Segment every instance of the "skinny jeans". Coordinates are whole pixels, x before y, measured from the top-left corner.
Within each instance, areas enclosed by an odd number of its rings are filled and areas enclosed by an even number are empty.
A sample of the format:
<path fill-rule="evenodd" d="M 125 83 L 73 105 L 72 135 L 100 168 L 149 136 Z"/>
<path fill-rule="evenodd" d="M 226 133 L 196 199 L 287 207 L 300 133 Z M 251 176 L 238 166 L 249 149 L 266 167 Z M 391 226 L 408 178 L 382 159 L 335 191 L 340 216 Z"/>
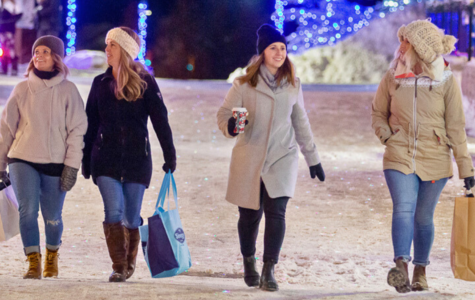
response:
<path fill-rule="evenodd" d="M 265 215 L 264 248 L 263 262 L 274 260 L 277 264 L 280 252 L 284 239 L 286 226 L 285 219 L 286 208 L 289 197 L 270 198 L 263 182 L 261 182 L 260 199 L 260 209 L 256 210 L 239 207 L 239 213 L 238 230 L 241 249 L 241 252 L 244 257 L 254 256 L 256 251 L 256 243 L 261 219 L 264 213 Z"/>
<path fill-rule="evenodd" d="M 137 229 L 142 223 L 142 219 L 140 215 L 143 198 L 146 186 L 142 184 L 129 182 L 122 182 L 107 176 L 99 176 L 96 181 L 103 199 L 105 218 L 104 223 L 108 224 L 113 223 L 122 222 L 125 227 L 129 229 Z"/>
<path fill-rule="evenodd" d="M 40 254 L 40 236 L 38 224 L 38 217 L 40 208 L 44 220 L 46 241 L 46 248 L 54 251 L 59 249 L 63 230 L 62 211 L 66 193 L 60 189 L 60 177 L 48 176 L 41 173 L 27 163 L 16 162 L 9 164 L 10 178 L 19 205 L 20 227 L 20 232 L 24 249 L 25 255 L 36 252 Z"/>
<path fill-rule="evenodd" d="M 434 225 L 433 218 L 435 209 L 442 191 L 449 178 L 445 178 L 434 181 L 423 181 L 415 174 L 410 174 L 406 175 L 396 170 L 389 169 L 384 171 L 386 180 L 391 196 L 393 203 L 392 228 L 392 237 L 394 252 L 394 261 L 400 258 L 409 263 L 412 259 L 410 255 L 412 242 L 414 245 L 414 257 L 413 264 L 417 265 L 426 266 L 430 264 L 429 257 L 434 238 Z"/>

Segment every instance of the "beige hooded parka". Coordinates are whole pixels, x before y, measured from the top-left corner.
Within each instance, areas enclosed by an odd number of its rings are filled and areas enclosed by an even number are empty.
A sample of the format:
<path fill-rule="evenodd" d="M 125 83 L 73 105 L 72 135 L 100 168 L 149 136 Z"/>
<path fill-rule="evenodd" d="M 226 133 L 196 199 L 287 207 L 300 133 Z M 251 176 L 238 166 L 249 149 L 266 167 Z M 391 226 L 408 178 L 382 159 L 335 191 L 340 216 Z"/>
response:
<path fill-rule="evenodd" d="M 415 173 L 424 181 L 437 180 L 453 176 L 451 149 L 456 161 L 461 179 L 475 175 L 471 157 L 468 152 L 465 129 L 465 119 L 460 88 L 450 69 L 445 63 L 441 56 L 432 64 L 436 64 L 433 79 L 424 73 L 414 77 L 395 79 L 395 69 L 388 70 L 379 86 L 372 105 L 372 126 L 381 143 L 386 146 L 383 162 L 383 168 L 396 170 L 406 174 Z"/>

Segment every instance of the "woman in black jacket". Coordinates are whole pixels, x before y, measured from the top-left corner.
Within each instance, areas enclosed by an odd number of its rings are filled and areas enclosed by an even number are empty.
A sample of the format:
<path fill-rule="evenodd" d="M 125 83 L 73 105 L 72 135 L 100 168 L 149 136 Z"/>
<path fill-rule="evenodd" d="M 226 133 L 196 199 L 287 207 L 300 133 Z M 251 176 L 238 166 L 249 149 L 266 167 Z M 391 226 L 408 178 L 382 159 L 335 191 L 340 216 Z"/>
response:
<path fill-rule="evenodd" d="M 140 51 L 140 39 L 134 31 L 127 27 L 119 27 L 108 31 L 106 38 L 106 53 L 109 67 L 105 73 L 98 76 L 94 79 L 86 107 L 89 124 L 85 139 L 84 157 L 82 171 L 85 178 L 92 176 L 93 180 L 98 186 L 104 202 L 105 212 L 104 231 L 112 263 L 113 271 L 108 280 L 112 282 L 124 281 L 133 275 L 140 238 L 138 228 L 142 222 L 140 214 L 144 191 L 149 186 L 152 172 L 152 161 L 147 126 L 149 116 L 162 148 L 165 162 L 162 170 L 174 172 L 176 165 L 176 157 L 171 130 L 168 121 L 168 114 L 158 86 L 153 77 L 148 74 L 140 63 L 134 61 Z"/>

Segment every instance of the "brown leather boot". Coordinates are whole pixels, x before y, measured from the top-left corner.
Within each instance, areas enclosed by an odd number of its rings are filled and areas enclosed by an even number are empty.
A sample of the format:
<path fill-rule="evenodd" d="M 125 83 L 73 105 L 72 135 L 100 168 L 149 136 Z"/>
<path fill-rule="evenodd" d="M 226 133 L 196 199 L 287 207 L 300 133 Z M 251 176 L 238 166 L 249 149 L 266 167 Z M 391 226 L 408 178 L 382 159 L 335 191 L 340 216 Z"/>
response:
<path fill-rule="evenodd" d="M 127 272 L 127 263 L 128 233 L 125 229 L 121 222 L 107 224 L 103 222 L 104 231 L 109 252 L 112 261 L 112 265 L 113 271 L 109 278 L 109 282 L 123 282 L 126 280 Z"/>
<path fill-rule="evenodd" d="M 27 255 L 27 261 L 29 262 L 29 266 L 28 271 L 24 274 L 23 278 L 26 279 L 41 279 L 41 254 L 37 252 L 35 252 Z"/>
<path fill-rule="evenodd" d="M 395 287 L 396 291 L 400 293 L 406 293 L 411 291 L 411 287 L 408 275 L 408 267 L 407 263 L 402 260 L 404 259 L 396 259 L 396 267 L 391 269 L 388 274 L 387 281 L 389 285 Z"/>
<path fill-rule="evenodd" d="M 58 259 L 59 255 L 58 253 L 58 249 L 54 251 L 47 248 L 46 249 L 46 254 L 43 275 L 44 278 L 52 277 L 57 278 L 58 276 Z"/>
<path fill-rule="evenodd" d="M 128 262 L 127 273 L 126 279 L 129 279 L 133 274 L 135 270 L 136 264 L 136 260 L 138 252 L 140 241 L 141 241 L 140 236 L 139 229 L 129 229 L 124 227 L 128 234 L 129 239 L 128 243 L 127 262 Z"/>
<path fill-rule="evenodd" d="M 426 277 L 425 268 L 425 266 L 417 265 L 415 265 L 412 282 L 412 291 L 423 291 L 428 290 L 428 285 Z"/>

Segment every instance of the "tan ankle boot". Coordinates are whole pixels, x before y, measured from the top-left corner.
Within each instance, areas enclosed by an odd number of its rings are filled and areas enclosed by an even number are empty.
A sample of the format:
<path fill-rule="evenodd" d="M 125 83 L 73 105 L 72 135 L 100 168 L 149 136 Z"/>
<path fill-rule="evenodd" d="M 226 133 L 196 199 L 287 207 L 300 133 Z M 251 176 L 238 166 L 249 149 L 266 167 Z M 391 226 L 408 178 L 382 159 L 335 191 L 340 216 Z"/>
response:
<path fill-rule="evenodd" d="M 41 254 L 37 252 L 35 252 L 27 255 L 27 261 L 29 262 L 29 266 L 28 271 L 24 274 L 23 278 L 26 279 L 41 279 Z"/>
<path fill-rule="evenodd" d="M 43 275 L 44 278 L 51 277 L 57 278 L 58 276 L 58 256 L 59 258 L 58 250 L 53 251 L 53 250 L 46 249 L 46 255 L 44 268 Z"/>
<path fill-rule="evenodd" d="M 423 291 L 428 290 L 428 285 L 426 277 L 425 268 L 424 266 L 419 265 L 415 265 L 412 282 L 412 291 Z"/>
<path fill-rule="evenodd" d="M 396 291 L 400 293 L 406 293 L 411 291 L 411 287 L 408 275 L 408 267 L 407 262 L 404 262 L 403 259 L 396 259 L 396 267 L 391 269 L 388 274 L 387 281 L 389 285 L 395 287 Z"/>

